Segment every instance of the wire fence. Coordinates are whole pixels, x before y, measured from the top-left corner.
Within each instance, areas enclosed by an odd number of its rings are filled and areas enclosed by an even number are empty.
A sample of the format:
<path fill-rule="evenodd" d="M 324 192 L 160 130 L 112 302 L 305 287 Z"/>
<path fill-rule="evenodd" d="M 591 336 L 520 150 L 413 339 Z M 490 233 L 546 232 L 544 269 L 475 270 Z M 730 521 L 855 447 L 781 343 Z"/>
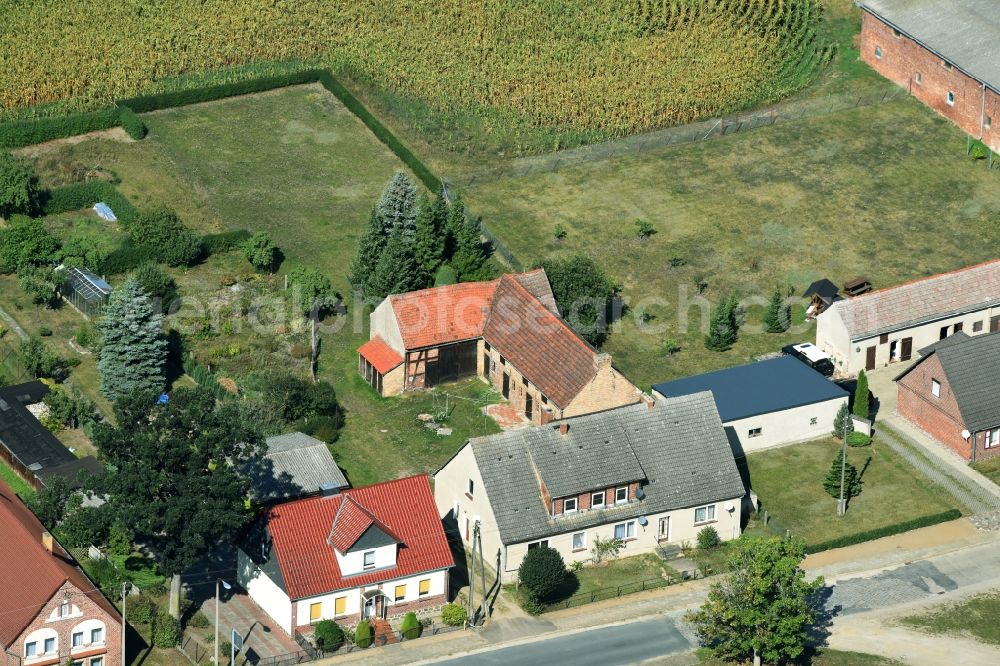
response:
<path fill-rule="evenodd" d="M 545 155 L 522 157 L 493 168 L 488 167 L 471 173 L 456 183 L 469 188 L 481 182 L 490 182 L 500 178 L 516 178 L 551 172 L 595 161 L 612 159 L 675 145 L 688 144 L 756 129 L 857 108 L 874 106 L 908 96 L 907 90 L 894 86 L 879 86 L 835 95 L 790 101 L 766 108 L 706 120 L 565 150 Z"/>
<path fill-rule="evenodd" d="M 613 587 L 602 588 L 583 593 L 579 593 L 562 600 L 546 605 L 547 610 L 561 609 L 574 607 L 644 591 L 662 588 L 682 582 L 684 577 L 670 576 L 646 579 Z"/>

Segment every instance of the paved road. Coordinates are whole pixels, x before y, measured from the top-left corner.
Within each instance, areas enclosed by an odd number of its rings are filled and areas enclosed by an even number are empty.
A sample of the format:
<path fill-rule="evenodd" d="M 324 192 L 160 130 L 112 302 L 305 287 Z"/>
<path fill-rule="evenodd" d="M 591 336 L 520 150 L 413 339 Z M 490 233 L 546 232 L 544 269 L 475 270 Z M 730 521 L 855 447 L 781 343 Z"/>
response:
<path fill-rule="evenodd" d="M 513 664 L 520 666 L 551 666 L 555 664 L 572 664 L 576 666 L 621 666 L 638 663 L 656 657 L 689 651 L 693 648 L 670 619 L 662 616 L 653 619 L 586 631 L 556 638 L 540 640 L 530 643 L 469 655 L 439 663 L 448 665 L 477 666 L 506 666 Z"/>

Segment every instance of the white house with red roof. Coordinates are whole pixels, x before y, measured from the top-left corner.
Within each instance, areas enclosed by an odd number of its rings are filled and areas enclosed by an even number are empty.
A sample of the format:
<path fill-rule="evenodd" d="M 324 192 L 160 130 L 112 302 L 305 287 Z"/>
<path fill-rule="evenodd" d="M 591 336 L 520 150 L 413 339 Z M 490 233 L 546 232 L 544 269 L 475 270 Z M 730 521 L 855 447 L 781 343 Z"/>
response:
<path fill-rule="evenodd" d="M 612 366 L 610 355 L 600 353 L 573 331 L 561 317 L 544 269 L 506 275 L 494 281 L 456 284 L 389 296 L 371 313 L 370 340 L 359 348 L 359 372 L 380 395 L 395 395 L 408 390 L 419 390 L 465 377 L 478 376 L 493 385 L 527 420 L 539 425 L 555 419 L 600 411 L 638 402 L 642 392 Z"/>
<path fill-rule="evenodd" d="M 347 625 L 363 619 L 382 619 L 446 604 L 449 590 L 449 570 L 455 562 L 440 520 L 427 475 L 419 475 L 346 491 L 334 495 L 313 497 L 276 505 L 263 513 L 240 544 L 237 580 L 250 596 L 288 634 L 309 633 L 313 624 L 328 618 Z"/>

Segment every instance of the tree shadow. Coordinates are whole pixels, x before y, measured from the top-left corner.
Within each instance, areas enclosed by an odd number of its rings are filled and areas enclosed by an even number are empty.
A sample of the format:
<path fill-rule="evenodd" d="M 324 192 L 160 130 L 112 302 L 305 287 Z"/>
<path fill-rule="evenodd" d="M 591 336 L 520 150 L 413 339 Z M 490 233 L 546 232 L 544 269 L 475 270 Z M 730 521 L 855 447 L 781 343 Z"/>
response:
<path fill-rule="evenodd" d="M 580 588 L 580 582 L 575 572 L 568 572 L 564 579 L 563 583 L 542 601 L 549 603 L 562 601 L 572 596 L 578 592 Z"/>
<path fill-rule="evenodd" d="M 815 592 L 809 600 L 809 605 L 814 614 L 815 619 L 808 632 L 806 649 L 801 659 L 795 663 L 810 664 L 826 645 L 827 647 L 833 621 L 843 609 L 839 605 L 831 607 L 829 603 L 833 593 L 833 586 L 825 585 Z"/>

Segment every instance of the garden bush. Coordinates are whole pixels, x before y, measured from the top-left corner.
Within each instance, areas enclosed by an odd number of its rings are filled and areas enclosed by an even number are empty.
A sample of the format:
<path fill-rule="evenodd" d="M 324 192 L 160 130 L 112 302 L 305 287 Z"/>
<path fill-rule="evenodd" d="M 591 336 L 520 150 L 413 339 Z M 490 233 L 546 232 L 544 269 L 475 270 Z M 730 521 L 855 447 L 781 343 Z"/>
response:
<path fill-rule="evenodd" d="M 120 595 L 121 586 L 124 581 L 123 577 L 110 560 L 104 558 L 87 560 L 86 573 L 105 594 L 114 595 L 116 590 Z"/>
<path fill-rule="evenodd" d="M 566 566 L 559 552 L 554 549 L 544 546 L 529 550 L 519 566 L 518 573 L 521 584 L 539 601 L 544 601 L 548 599 L 564 584 L 567 575 Z"/>
<path fill-rule="evenodd" d="M 374 635 L 372 627 L 366 620 L 361 620 L 355 628 L 355 639 L 354 644 L 360 648 L 367 648 L 371 646 L 373 641 Z"/>
<path fill-rule="evenodd" d="M 529 614 L 535 616 L 539 615 L 545 611 L 545 606 L 531 590 L 526 588 L 521 594 L 520 605 L 522 609 Z"/>
<path fill-rule="evenodd" d="M 871 444 L 871 438 L 864 433 L 856 431 L 848 433 L 847 444 L 852 447 L 863 447 Z"/>
<path fill-rule="evenodd" d="M 319 75 L 319 70 L 304 70 L 273 76 L 256 78 L 221 84 L 141 96 L 118 100 L 118 104 L 136 113 L 140 113 L 215 100 L 290 86 L 316 82 Z"/>
<path fill-rule="evenodd" d="M 144 595 L 139 594 L 128 598 L 126 605 L 126 612 L 129 623 L 148 625 L 154 623 L 159 610 L 154 600 Z"/>
<path fill-rule="evenodd" d="M 123 225 L 130 238 L 137 246 L 149 248 L 157 260 L 172 266 L 190 266 L 200 258 L 204 251 L 200 239 L 187 228 L 174 211 L 168 208 L 158 208 L 140 213 L 133 222 Z"/>
<path fill-rule="evenodd" d="M 202 244 L 207 254 L 215 254 L 229 251 L 237 249 L 251 237 L 251 233 L 245 229 L 236 230 L 204 235 L 201 239 Z"/>
<path fill-rule="evenodd" d="M 138 115 L 130 109 L 123 106 L 120 110 L 120 122 L 122 127 L 131 138 L 136 140 L 140 140 L 145 137 L 147 129 L 145 125 Z"/>
<path fill-rule="evenodd" d="M 415 613 L 411 611 L 406 613 L 402 621 L 400 629 L 401 633 L 405 639 L 413 639 L 418 638 L 421 634 L 423 627 L 417 618 Z"/>
<path fill-rule="evenodd" d="M 210 624 L 210 622 L 205 614 L 200 609 L 191 615 L 187 622 L 187 626 L 194 628 L 207 628 Z"/>
<path fill-rule="evenodd" d="M 120 224 L 124 227 L 132 223 L 135 219 L 137 212 L 134 206 L 111 183 L 104 181 L 90 181 L 59 186 L 43 192 L 41 198 L 41 207 L 43 214 L 49 215 L 90 208 L 98 202 L 104 202 L 112 209 Z"/>
<path fill-rule="evenodd" d="M 699 549 L 705 550 L 709 550 L 717 547 L 722 543 L 718 533 L 714 527 L 710 525 L 700 530 L 697 535 L 697 544 Z"/>
<path fill-rule="evenodd" d="M 335 650 L 343 643 L 345 638 L 343 630 L 332 620 L 322 620 L 315 625 L 314 631 L 314 635 L 318 647 L 324 651 L 331 651 Z"/>
<path fill-rule="evenodd" d="M 463 626 L 467 620 L 468 615 L 465 607 L 455 603 L 448 603 L 441 609 L 441 618 L 443 623 L 448 626 Z"/>
<path fill-rule="evenodd" d="M 172 648 L 176 646 L 179 640 L 180 634 L 180 626 L 178 620 L 166 612 L 162 611 L 157 613 L 153 627 L 152 636 L 152 642 L 156 647 L 165 648 Z"/>

